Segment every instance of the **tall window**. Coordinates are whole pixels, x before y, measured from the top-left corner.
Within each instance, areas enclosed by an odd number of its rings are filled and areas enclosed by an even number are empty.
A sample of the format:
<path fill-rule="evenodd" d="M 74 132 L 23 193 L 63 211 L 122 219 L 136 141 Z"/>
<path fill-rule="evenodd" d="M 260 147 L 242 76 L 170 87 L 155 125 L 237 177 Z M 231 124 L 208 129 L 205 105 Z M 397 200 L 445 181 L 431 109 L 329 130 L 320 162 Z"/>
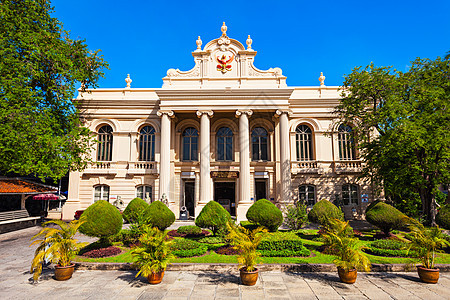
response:
<path fill-rule="evenodd" d="M 152 186 L 148 185 L 141 185 L 143 186 L 138 186 L 136 190 L 136 196 L 142 199 L 151 199 L 152 197 Z"/>
<path fill-rule="evenodd" d="M 296 144 L 297 160 L 300 161 L 306 161 L 311 160 L 313 159 L 312 146 L 312 132 L 311 128 L 306 125 L 299 125 L 296 129 Z"/>
<path fill-rule="evenodd" d="M 261 127 L 257 127 L 253 129 L 252 134 L 252 160 L 255 161 L 267 161 L 268 159 L 268 135 L 267 130 Z"/>
<path fill-rule="evenodd" d="M 350 126 L 341 124 L 343 125 L 339 125 L 338 134 L 339 156 L 340 160 L 353 160 L 356 158 L 355 151 L 354 142 L 352 134 L 352 129 Z"/>
<path fill-rule="evenodd" d="M 357 205 L 358 203 L 358 186 L 353 184 L 347 184 L 342 186 L 342 198 L 344 205 Z"/>
<path fill-rule="evenodd" d="M 112 157 L 113 136 L 112 133 L 113 131 L 110 125 L 104 125 L 99 129 L 98 134 L 98 140 L 97 157 L 97 161 L 111 161 Z"/>
<path fill-rule="evenodd" d="M 139 143 L 139 160 L 142 161 L 154 161 L 155 159 L 155 129 L 151 126 L 145 126 L 140 130 Z"/>
<path fill-rule="evenodd" d="M 299 200 L 306 204 L 308 206 L 313 206 L 315 203 L 315 187 L 311 185 L 302 185 L 300 186 L 299 187 Z"/>
<path fill-rule="evenodd" d="M 110 189 L 108 185 L 99 185 L 95 187 L 94 196 L 94 202 L 101 200 L 104 200 L 109 202 L 109 191 Z"/>
<path fill-rule="evenodd" d="M 217 135 L 217 160 L 220 161 L 232 161 L 233 159 L 233 134 L 230 128 L 224 127 L 223 127 L 218 130 Z"/>
<path fill-rule="evenodd" d="M 198 159 L 198 131 L 194 128 L 192 127 L 188 127 L 190 128 L 185 129 L 183 133 L 182 141 L 183 147 L 183 160 L 186 161 L 197 161 Z"/>

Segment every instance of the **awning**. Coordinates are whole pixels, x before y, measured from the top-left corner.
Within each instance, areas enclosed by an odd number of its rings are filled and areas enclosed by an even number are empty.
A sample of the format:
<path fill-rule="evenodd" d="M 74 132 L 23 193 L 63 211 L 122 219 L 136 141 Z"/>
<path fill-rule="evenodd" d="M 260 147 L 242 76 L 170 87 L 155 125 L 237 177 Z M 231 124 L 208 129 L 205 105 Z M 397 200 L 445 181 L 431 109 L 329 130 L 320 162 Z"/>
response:
<path fill-rule="evenodd" d="M 52 194 L 39 194 L 37 195 L 32 196 L 33 200 L 60 200 L 58 195 Z"/>

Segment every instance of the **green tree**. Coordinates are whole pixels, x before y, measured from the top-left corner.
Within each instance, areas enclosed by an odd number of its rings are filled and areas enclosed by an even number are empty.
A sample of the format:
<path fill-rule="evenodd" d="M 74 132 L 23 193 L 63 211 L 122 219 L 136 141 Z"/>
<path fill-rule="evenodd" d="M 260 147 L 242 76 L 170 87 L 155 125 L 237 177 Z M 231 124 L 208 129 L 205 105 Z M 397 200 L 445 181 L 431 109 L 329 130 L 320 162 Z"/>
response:
<path fill-rule="evenodd" d="M 76 91 L 75 85 L 81 82 L 83 88 L 95 87 L 98 79 L 104 75 L 102 69 L 108 66 L 98 51 L 91 52 L 83 40 L 72 40 L 60 21 L 51 16 L 53 10 L 49 0 L 1 0 L 0 6 L 0 173 L 32 174 L 41 177 L 61 178 L 68 170 L 79 170 L 85 168 L 92 138 L 88 129 L 82 126 L 80 119 L 79 112 L 72 101 Z"/>
<path fill-rule="evenodd" d="M 375 186 L 383 186 L 387 195 L 395 199 L 400 199 L 405 195 L 418 195 L 421 200 L 423 214 L 434 224 L 433 210 L 439 184 L 449 182 L 450 176 L 450 68 L 448 61 L 438 58 L 434 60 L 417 58 L 407 72 L 401 72 L 389 67 L 375 67 L 372 63 L 364 68 L 356 67 L 351 74 L 347 75 L 342 87 L 342 100 L 335 110 L 340 122 L 352 124 L 354 137 L 362 157 L 367 162 L 363 171 L 365 176 L 371 179 Z"/>

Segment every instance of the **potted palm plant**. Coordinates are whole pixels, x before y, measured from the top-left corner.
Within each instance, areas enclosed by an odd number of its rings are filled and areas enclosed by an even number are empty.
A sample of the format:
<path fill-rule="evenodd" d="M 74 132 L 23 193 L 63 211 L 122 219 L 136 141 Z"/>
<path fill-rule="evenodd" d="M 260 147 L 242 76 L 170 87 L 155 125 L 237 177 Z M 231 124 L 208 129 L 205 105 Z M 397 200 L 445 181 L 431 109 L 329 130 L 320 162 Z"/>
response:
<path fill-rule="evenodd" d="M 240 265 L 239 267 L 241 280 L 244 285 L 252 286 L 256 284 L 258 277 L 258 269 L 256 268 L 257 260 L 259 254 L 256 250 L 267 230 L 262 227 L 259 227 L 253 230 L 247 229 L 241 226 L 228 225 L 229 233 L 227 237 L 231 242 L 235 249 L 239 252 L 238 259 Z"/>
<path fill-rule="evenodd" d="M 329 245 L 333 253 L 337 257 L 332 261 L 337 267 L 340 280 L 345 283 L 352 284 L 356 281 L 358 268 L 367 272 L 370 271 L 370 262 L 367 256 L 362 251 L 363 247 L 358 239 L 353 237 L 353 231 L 347 222 L 336 219 L 330 219 L 327 225 L 323 225 L 323 236 L 325 240 L 325 244 Z"/>
<path fill-rule="evenodd" d="M 70 223 L 66 223 L 61 220 L 53 220 L 43 223 L 44 228 L 31 239 L 34 240 L 30 246 L 35 244 L 39 244 L 35 252 L 35 256 L 32 262 L 31 271 L 34 280 L 37 281 L 42 271 L 42 265 L 44 261 L 49 261 L 56 264 L 55 267 L 55 276 L 56 280 L 67 280 L 71 278 L 74 271 L 74 265 L 72 262 L 73 257 L 79 252 L 79 250 L 87 244 L 78 242 L 74 237 L 83 221 L 84 219 L 71 221 Z M 50 227 L 51 223 L 60 227 L 58 228 Z"/>
<path fill-rule="evenodd" d="M 409 238 L 411 241 L 408 251 L 411 251 L 420 261 L 421 265 L 417 266 L 418 274 L 422 281 L 428 283 L 437 283 L 439 279 L 439 269 L 435 267 L 436 253 L 441 252 L 443 247 L 450 244 L 445 239 L 439 227 L 425 228 L 423 225 L 416 221 L 412 221 L 409 227 L 410 231 Z"/>
<path fill-rule="evenodd" d="M 139 270 L 136 277 L 140 275 L 147 277 L 149 284 L 158 284 L 162 281 L 166 267 L 170 260 L 174 258 L 173 254 L 171 252 L 171 241 L 168 241 L 166 232 L 145 225 L 142 227 L 143 233 L 139 239 L 141 245 L 132 251 L 132 254 L 136 260 L 135 265 Z"/>

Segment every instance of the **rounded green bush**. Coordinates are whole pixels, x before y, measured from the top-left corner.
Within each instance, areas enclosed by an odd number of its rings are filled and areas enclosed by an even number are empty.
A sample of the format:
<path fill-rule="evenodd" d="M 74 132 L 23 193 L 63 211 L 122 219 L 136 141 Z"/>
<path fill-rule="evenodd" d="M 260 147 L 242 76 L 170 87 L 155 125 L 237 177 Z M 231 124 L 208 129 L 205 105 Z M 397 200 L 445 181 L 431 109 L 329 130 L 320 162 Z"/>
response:
<path fill-rule="evenodd" d="M 175 215 L 163 202 L 159 201 L 155 201 L 148 206 L 144 211 L 143 215 L 144 223 L 152 227 L 156 227 L 162 231 L 174 223 L 175 219 Z"/>
<path fill-rule="evenodd" d="M 442 206 L 439 211 L 436 217 L 436 221 L 439 226 L 443 228 L 448 229 L 450 230 L 450 204 L 445 204 L 447 205 Z"/>
<path fill-rule="evenodd" d="M 391 230 L 396 229 L 401 229 L 405 224 L 406 215 L 401 212 L 392 206 L 382 201 L 378 200 L 369 205 L 366 210 L 366 220 L 373 225 L 379 227 L 387 236 Z"/>
<path fill-rule="evenodd" d="M 218 202 L 214 201 L 209 201 L 203 208 L 200 213 L 195 220 L 195 225 L 202 228 L 207 228 L 213 231 L 213 234 L 221 233 L 225 234 L 227 223 L 231 221 L 231 217 L 227 210 L 222 207 Z"/>
<path fill-rule="evenodd" d="M 181 226 L 177 229 L 177 233 L 189 235 L 199 235 L 202 233 L 202 229 L 200 227 L 192 225 L 189 225 L 185 226 Z"/>
<path fill-rule="evenodd" d="M 104 200 L 99 200 L 92 204 L 85 210 L 80 217 L 86 221 L 80 226 L 79 231 L 84 234 L 88 236 L 95 237 L 99 237 L 101 240 L 119 233 L 122 227 L 123 222 L 122 217 L 118 209 L 114 206 L 108 202 Z"/>
<path fill-rule="evenodd" d="M 317 202 L 313 207 L 308 214 L 308 219 L 310 222 L 322 225 L 325 225 L 329 219 L 335 219 L 344 220 L 344 215 L 340 208 L 339 208 L 328 200 L 323 199 Z"/>
<path fill-rule="evenodd" d="M 206 245 L 192 240 L 186 239 L 175 239 L 171 247 L 172 249 L 172 254 L 173 254 L 177 257 L 186 257 L 199 256 L 204 254 L 207 252 L 208 248 Z"/>
<path fill-rule="evenodd" d="M 131 201 L 127 206 L 123 212 L 122 216 L 124 220 L 130 223 L 136 223 L 139 217 L 149 205 L 146 201 L 142 199 L 137 197 L 132 200 Z"/>
<path fill-rule="evenodd" d="M 283 217 L 282 213 L 273 203 L 266 199 L 260 199 L 253 204 L 248 210 L 246 216 L 248 220 L 261 226 L 265 227 L 270 231 L 277 231 L 279 227 L 283 221 Z"/>

